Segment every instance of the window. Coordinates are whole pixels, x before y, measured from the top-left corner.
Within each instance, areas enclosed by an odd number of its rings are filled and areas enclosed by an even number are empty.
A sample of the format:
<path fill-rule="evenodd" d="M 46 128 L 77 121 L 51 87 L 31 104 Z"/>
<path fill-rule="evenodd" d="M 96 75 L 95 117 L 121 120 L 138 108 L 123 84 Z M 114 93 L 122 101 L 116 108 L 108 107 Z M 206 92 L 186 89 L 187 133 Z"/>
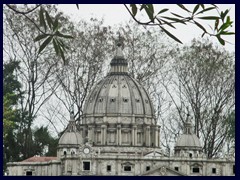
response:
<path fill-rule="evenodd" d="M 107 172 L 111 172 L 111 165 L 107 165 Z"/>
<path fill-rule="evenodd" d="M 150 166 L 146 166 L 146 171 L 149 171 L 150 170 Z"/>
<path fill-rule="evenodd" d="M 26 176 L 32 176 L 32 171 L 26 171 Z"/>
<path fill-rule="evenodd" d="M 117 100 L 115 98 L 111 98 L 110 101 L 111 102 L 115 102 Z"/>
<path fill-rule="evenodd" d="M 103 98 L 99 98 L 99 102 L 102 102 L 103 100 Z"/>
<path fill-rule="evenodd" d="M 200 168 L 196 167 L 192 169 L 192 172 L 195 173 L 199 173 L 199 169 Z"/>
<path fill-rule="evenodd" d="M 140 102 L 140 99 L 136 99 L 136 102 Z"/>
<path fill-rule="evenodd" d="M 189 157 L 192 158 L 192 153 L 191 154 L 190 152 Z"/>
<path fill-rule="evenodd" d="M 85 161 L 84 163 L 83 161 L 83 170 L 88 171 L 90 171 L 90 162 L 89 161 Z"/>
<path fill-rule="evenodd" d="M 123 88 L 127 88 L 125 84 L 121 87 Z"/>
<path fill-rule="evenodd" d="M 235 165 L 233 165 L 233 174 L 235 174 Z"/>
<path fill-rule="evenodd" d="M 216 168 L 212 168 L 212 173 L 215 174 L 216 174 Z"/>
<path fill-rule="evenodd" d="M 175 171 L 179 171 L 179 167 L 175 167 L 175 169 L 174 167 Z"/>
<path fill-rule="evenodd" d="M 123 102 L 128 102 L 128 99 L 127 98 L 123 98 Z"/>
<path fill-rule="evenodd" d="M 131 166 L 127 165 L 129 166 L 124 166 L 124 171 L 131 171 Z"/>
<path fill-rule="evenodd" d="M 64 152 L 64 156 L 66 156 L 67 152 L 65 150 Z"/>

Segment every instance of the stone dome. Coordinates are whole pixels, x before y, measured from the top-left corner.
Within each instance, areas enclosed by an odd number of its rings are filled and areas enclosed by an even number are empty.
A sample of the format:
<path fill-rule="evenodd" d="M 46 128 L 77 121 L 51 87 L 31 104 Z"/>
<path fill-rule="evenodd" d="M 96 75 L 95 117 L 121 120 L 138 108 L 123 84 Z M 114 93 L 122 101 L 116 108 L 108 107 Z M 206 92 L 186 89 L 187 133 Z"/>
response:
<path fill-rule="evenodd" d="M 107 117 L 112 116 L 128 116 L 143 117 L 154 118 L 154 109 L 149 96 L 147 92 L 144 87 L 130 76 L 127 74 L 128 69 L 127 64 L 128 66 L 127 60 L 123 56 L 120 45 L 119 43 L 116 53 L 110 64 L 111 68 L 110 73 L 94 87 L 87 98 L 84 106 L 83 113 L 84 117 L 90 117 L 103 116 Z M 82 123 L 88 123 L 87 121 Z"/>
<path fill-rule="evenodd" d="M 154 116 L 154 112 L 152 104 L 150 99 L 146 91 L 143 86 L 142 86 L 132 78 L 127 75 L 116 75 L 112 74 L 107 76 L 104 80 L 100 81 L 90 94 L 90 95 L 85 105 L 83 114 L 88 115 L 114 115 L 114 114 L 118 115 L 122 114 L 135 115 L 135 116 L 140 115 Z"/>
<path fill-rule="evenodd" d="M 82 120 L 79 125 L 79 130 L 86 141 L 94 147 L 101 146 L 101 152 L 116 152 L 121 151 L 134 153 L 138 148 L 159 148 L 159 141 L 160 127 L 157 123 L 154 113 L 154 109 L 149 96 L 145 88 L 128 74 L 128 62 L 124 57 L 122 50 L 122 43 L 117 43 L 116 53 L 110 64 L 111 68 L 107 76 L 100 81 L 96 85 L 89 94 L 84 104 Z M 126 151 L 125 147 L 132 147 Z"/>
<path fill-rule="evenodd" d="M 82 137 L 80 133 L 76 132 L 65 132 L 61 137 L 59 141 L 59 145 L 78 145 L 82 143 Z"/>
<path fill-rule="evenodd" d="M 200 141 L 196 134 L 194 134 L 193 130 L 193 126 L 191 122 L 190 122 L 188 118 L 187 120 L 184 124 L 184 133 L 181 135 L 179 137 L 176 142 L 175 146 L 175 150 L 201 150 L 202 148 Z"/>
<path fill-rule="evenodd" d="M 194 134 L 182 134 L 178 139 L 176 142 L 175 148 L 182 148 L 180 149 L 188 148 L 193 149 L 191 148 L 195 149 L 195 148 L 197 149 L 202 148 L 199 138 Z"/>
<path fill-rule="evenodd" d="M 77 146 L 83 142 L 83 139 L 81 134 L 77 131 L 76 124 L 72 113 L 71 116 L 68 126 L 67 127 L 67 128 L 59 140 L 59 141 L 58 145 L 63 147 L 68 146 Z"/>

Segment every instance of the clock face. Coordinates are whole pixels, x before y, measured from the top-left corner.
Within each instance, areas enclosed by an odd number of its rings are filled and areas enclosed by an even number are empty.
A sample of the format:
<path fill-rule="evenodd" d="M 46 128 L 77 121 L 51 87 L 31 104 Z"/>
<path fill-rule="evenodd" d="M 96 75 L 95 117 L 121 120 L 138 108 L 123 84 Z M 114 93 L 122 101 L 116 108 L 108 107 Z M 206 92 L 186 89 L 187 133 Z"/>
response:
<path fill-rule="evenodd" d="M 86 147 L 86 149 L 85 147 L 83 151 L 86 155 L 87 154 L 90 152 L 90 149 Z"/>

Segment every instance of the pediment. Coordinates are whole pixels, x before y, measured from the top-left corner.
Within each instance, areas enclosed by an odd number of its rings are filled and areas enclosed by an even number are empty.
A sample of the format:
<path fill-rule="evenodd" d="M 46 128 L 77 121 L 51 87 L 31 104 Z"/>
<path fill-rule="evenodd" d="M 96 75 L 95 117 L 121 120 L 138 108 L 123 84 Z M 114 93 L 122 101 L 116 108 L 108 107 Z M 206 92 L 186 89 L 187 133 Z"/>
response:
<path fill-rule="evenodd" d="M 143 156 L 146 157 L 161 157 L 165 155 L 159 151 L 151 151 L 147 153 Z"/>
<path fill-rule="evenodd" d="M 186 176 L 188 175 L 179 172 L 171 168 L 164 166 L 160 166 L 162 167 L 158 167 L 152 170 L 146 172 L 140 175 L 143 176 Z"/>

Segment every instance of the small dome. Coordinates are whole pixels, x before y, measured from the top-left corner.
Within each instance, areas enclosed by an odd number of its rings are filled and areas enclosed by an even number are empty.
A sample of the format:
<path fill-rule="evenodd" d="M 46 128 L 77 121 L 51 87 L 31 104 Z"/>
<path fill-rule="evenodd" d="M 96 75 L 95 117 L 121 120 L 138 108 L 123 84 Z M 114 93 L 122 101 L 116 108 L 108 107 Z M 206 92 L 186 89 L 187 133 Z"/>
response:
<path fill-rule="evenodd" d="M 82 137 L 80 133 L 76 132 L 65 132 L 61 137 L 59 141 L 59 145 L 78 145 L 82 143 Z"/>
<path fill-rule="evenodd" d="M 200 149 L 202 148 L 199 138 L 194 134 L 182 134 L 178 139 L 175 146 L 176 149 Z"/>
<path fill-rule="evenodd" d="M 74 119 L 74 114 L 72 111 L 70 115 L 70 120 L 67 128 L 64 133 L 61 137 L 58 144 L 60 145 L 58 146 L 74 145 L 76 146 L 77 145 L 81 144 L 83 141 L 82 135 L 77 131 L 76 127 L 76 123 Z"/>

